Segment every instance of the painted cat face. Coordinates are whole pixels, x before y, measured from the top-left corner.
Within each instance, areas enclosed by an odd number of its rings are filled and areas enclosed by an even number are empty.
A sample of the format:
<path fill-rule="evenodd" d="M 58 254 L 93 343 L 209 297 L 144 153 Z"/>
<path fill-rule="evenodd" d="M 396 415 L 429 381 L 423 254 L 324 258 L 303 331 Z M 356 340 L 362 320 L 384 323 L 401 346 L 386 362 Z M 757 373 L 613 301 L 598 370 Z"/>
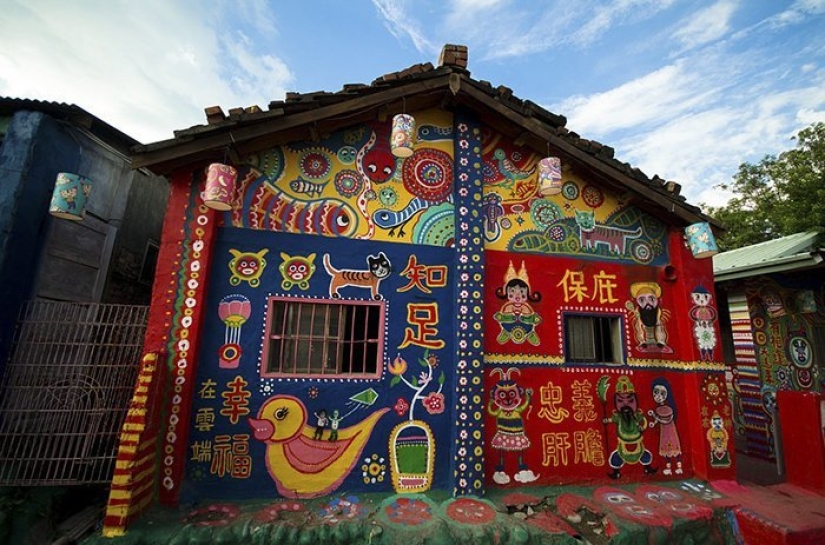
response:
<path fill-rule="evenodd" d="M 575 210 L 575 221 L 577 225 L 584 229 L 592 229 L 595 225 L 595 213 L 592 211 L 585 211 Z"/>
<path fill-rule="evenodd" d="M 367 257 L 367 262 L 371 273 L 378 278 L 385 278 L 389 276 L 391 272 L 391 264 L 383 252 L 381 252 L 376 256 L 371 255 Z"/>
<path fill-rule="evenodd" d="M 235 286 L 244 281 L 248 282 L 251 287 L 256 287 L 259 283 L 259 279 L 266 265 L 264 255 L 268 253 L 268 249 L 263 249 L 257 252 L 242 252 L 235 249 L 228 250 L 234 256 L 228 265 L 231 272 L 230 284 Z"/>
<path fill-rule="evenodd" d="M 317 254 L 313 253 L 308 256 L 291 256 L 283 252 L 280 254 L 283 261 L 278 267 L 283 279 L 281 286 L 285 290 L 289 290 L 293 285 L 297 285 L 301 289 L 306 290 L 309 286 L 309 280 L 315 271 L 316 267 L 313 262 Z"/>

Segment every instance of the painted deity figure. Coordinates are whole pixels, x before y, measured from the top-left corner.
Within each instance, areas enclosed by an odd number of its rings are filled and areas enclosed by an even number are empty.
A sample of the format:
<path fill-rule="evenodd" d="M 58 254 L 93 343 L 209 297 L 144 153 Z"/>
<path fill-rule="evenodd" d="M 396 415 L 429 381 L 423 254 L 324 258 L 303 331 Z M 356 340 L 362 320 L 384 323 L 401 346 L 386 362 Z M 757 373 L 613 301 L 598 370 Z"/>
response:
<path fill-rule="evenodd" d="M 683 473 L 681 458 L 682 452 L 680 439 L 676 425 L 676 406 L 672 396 L 672 390 L 668 381 L 663 378 L 656 378 L 652 384 L 652 395 L 657 408 L 648 411 L 648 416 L 652 418 L 648 425 L 651 429 L 658 424 L 660 433 L 659 442 L 659 454 L 666 462 L 665 469 L 661 472 L 665 475 L 674 474 L 679 475 Z M 671 466 L 675 463 L 675 469 Z"/>
<path fill-rule="evenodd" d="M 626 307 L 632 314 L 638 344 L 637 348 L 643 351 L 668 352 L 672 351 L 667 345 L 667 333 L 665 324 L 670 315 L 669 311 L 660 307 L 660 301 L 662 293 L 661 288 L 656 282 L 639 282 L 631 285 L 630 290 L 634 302 L 627 301 Z"/>
<path fill-rule="evenodd" d="M 506 373 L 500 368 L 494 368 L 491 374 L 498 373 L 502 376 L 491 392 L 487 410 L 490 415 L 496 418 L 496 431 L 491 441 L 491 448 L 500 451 L 500 459 L 493 477 L 494 482 L 498 484 L 508 484 L 511 480 L 510 476 L 505 472 L 505 453 L 514 452 L 518 454 L 518 471 L 513 477 L 517 482 L 526 483 L 535 481 L 539 477 L 524 464 L 523 453 L 532 445 L 525 432 L 524 423 L 522 414 L 529 408 L 532 392 L 530 388 L 525 389 L 510 378 L 511 373 L 518 370 L 514 368 L 509 369 Z"/>
<path fill-rule="evenodd" d="M 541 300 L 541 294 L 531 290 L 528 275 L 523 261 L 517 274 L 511 260 L 504 278 L 505 285 L 496 289 L 496 296 L 505 301 L 500 310 L 494 314 L 494 319 L 500 323 L 501 331 L 497 338 L 498 344 L 503 344 L 509 340 L 519 345 L 526 341 L 535 346 L 539 346 L 540 340 L 534 328 L 541 323 L 541 317 L 536 313 L 531 304 Z"/>
<path fill-rule="evenodd" d="M 609 464 L 613 471 L 607 475 L 615 480 L 621 477 L 621 468 L 626 464 L 642 464 L 645 474 L 652 475 L 658 470 L 652 467 L 653 454 L 643 445 L 643 433 L 647 426 L 647 421 L 643 413 L 638 407 L 638 400 L 634 386 L 627 376 L 623 376 L 618 379 L 614 396 L 614 413 L 603 421 L 607 424 L 612 423 L 616 425 L 617 441 L 616 449 L 609 455 Z"/>
<path fill-rule="evenodd" d="M 711 418 L 711 426 L 706 435 L 711 450 L 710 455 L 710 459 L 711 467 L 720 468 L 725 468 L 730 467 L 731 463 L 730 455 L 728 449 L 729 435 L 724 426 L 724 422 L 718 411 L 714 411 Z"/>
<path fill-rule="evenodd" d="M 713 353 L 717 341 L 714 326 L 717 316 L 715 308 L 711 305 L 712 295 L 707 289 L 702 286 L 698 286 L 692 291 L 691 296 L 694 306 L 690 309 L 689 314 L 694 323 L 693 330 L 694 336 L 700 351 L 700 356 L 703 361 L 712 361 Z"/>

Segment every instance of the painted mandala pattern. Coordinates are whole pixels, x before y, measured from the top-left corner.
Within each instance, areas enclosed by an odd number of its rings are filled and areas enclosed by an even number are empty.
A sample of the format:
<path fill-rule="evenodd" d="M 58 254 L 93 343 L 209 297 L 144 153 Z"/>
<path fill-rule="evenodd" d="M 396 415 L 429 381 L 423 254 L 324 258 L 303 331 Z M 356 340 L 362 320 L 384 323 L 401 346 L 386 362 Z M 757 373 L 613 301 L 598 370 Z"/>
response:
<path fill-rule="evenodd" d="M 363 186 L 363 182 L 361 176 L 355 170 L 344 169 L 336 174 L 334 183 L 337 193 L 344 197 L 352 197 L 360 193 Z"/>
<path fill-rule="evenodd" d="M 579 195 L 579 189 L 577 185 L 571 181 L 567 181 L 562 187 L 562 194 L 564 198 L 571 201 L 576 199 Z"/>
<path fill-rule="evenodd" d="M 453 171 L 451 157 L 446 153 L 440 150 L 428 148 L 424 148 L 416 151 L 403 162 L 403 181 L 405 189 L 415 196 L 430 202 L 442 202 L 448 197 L 452 190 Z"/>
<path fill-rule="evenodd" d="M 299 162 L 300 170 L 305 177 L 312 179 L 322 179 L 330 173 L 331 169 L 331 160 L 325 152 L 317 150 L 312 150 L 305 153 L 301 158 Z"/>
<path fill-rule="evenodd" d="M 604 196 L 602 192 L 598 187 L 591 185 L 586 185 L 581 194 L 582 198 L 587 205 L 594 209 L 600 207 L 604 202 Z"/>

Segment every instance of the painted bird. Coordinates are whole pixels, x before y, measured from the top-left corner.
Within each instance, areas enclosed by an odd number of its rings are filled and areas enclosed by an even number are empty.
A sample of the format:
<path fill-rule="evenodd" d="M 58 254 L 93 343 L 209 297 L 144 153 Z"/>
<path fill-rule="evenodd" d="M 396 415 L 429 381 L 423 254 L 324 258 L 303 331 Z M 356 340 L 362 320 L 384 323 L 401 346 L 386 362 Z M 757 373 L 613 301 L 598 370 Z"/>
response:
<path fill-rule="evenodd" d="M 328 494 L 339 486 L 359 460 L 362 451 L 376 423 L 390 408 L 379 409 L 357 424 L 338 431 L 338 437 L 335 441 L 313 439 L 314 429 L 307 425 L 308 410 L 298 398 L 286 395 L 277 395 L 267 400 L 260 409 L 256 418 L 249 419 L 255 438 L 266 443 L 266 462 L 267 468 L 276 485 L 278 491 L 282 496 L 294 498 L 312 498 Z"/>
<path fill-rule="evenodd" d="M 498 162 L 498 169 L 503 176 L 507 177 L 507 182 L 501 185 L 505 187 L 510 188 L 516 180 L 527 178 L 533 174 L 536 168 L 534 168 L 527 171 L 519 169 L 507 156 L 506 152 L 502 148 L 497 148 L 494 153 L 494 157 Z"/>

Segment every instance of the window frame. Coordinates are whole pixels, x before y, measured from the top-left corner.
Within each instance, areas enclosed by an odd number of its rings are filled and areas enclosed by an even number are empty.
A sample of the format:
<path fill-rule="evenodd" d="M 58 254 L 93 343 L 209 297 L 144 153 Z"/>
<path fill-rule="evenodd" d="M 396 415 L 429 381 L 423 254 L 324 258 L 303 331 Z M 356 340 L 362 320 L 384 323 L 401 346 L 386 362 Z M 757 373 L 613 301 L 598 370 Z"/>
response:
<path fill-rule="evenodd" d="M 599 314 L 578 312 L 563 312 L 562 317 L 562 329 L 563 355 L 565 363 L 581 365 L 601 365 L 618 366 L 625 365 L 627 361 L 627 356 L 625 348 L 625 339 L 626 333 L 624 316 L 620 314 L 610 313 Z M 598 353 L 598 348 L 595 344 L 599 338 L 597 324 L 600 320 L 606 321 L 609 328 L 609 343 L 612 354 L 612 361 L 595 358 L 591 360 L 587 359 L 573 359 L 570 350 L 570 344 L 568 339 L 569 325 L 567 321 L 571 318 L 582 318 L 591 320 L 594 344 L 594 352 Z"/>
<path fill-rule="evenodd" d="M 365 380 L 380 379 L 383 370 L 386 314 L 386 301 L 332 299 L 328 298 L 302 298 L 279 296 L 269 296 L 266 300 L 266 315 L 264 325 L 264 336 L 261 354 L 261 368 L 260 373 L 262 378 L 323 378 Z M 271 370 L 270 358 L 271 343 L 275 339 L 309 342 L 322 342 L 328 345 L 352 342 L 341 335 L 336 339 L 328 335 L 329 327 L 329 320 L 324 318 L 326 333 L 322 334 L 317 341 L 312 340 L 313 332 L 309 333 L 309 339 L 302 339 L 300 333 L 282 337 L 274 330 L 274 315 L 276 303 L 285 303 L 289 305 L 296 305 L 299 309 L 323 307 L 343 308 L 345 312 L 361 307 L 378 310 L 376 337 L 369 337 L 369 332 L 365 332 L 364 337 L 356 340 L 368 344 L 375 343 L 375 372 L 338 372 L 337 368 L 344 365 L 339 356 L 334 370 L 325 373 L 323 366 L 320 372 L 310 372 L 313 368 L 310 361 L 295 365 L 292 369 L 303 369 L 307 372 Z M 366 358 L 363 360 L 365 369 L 369 367 Z"/>

